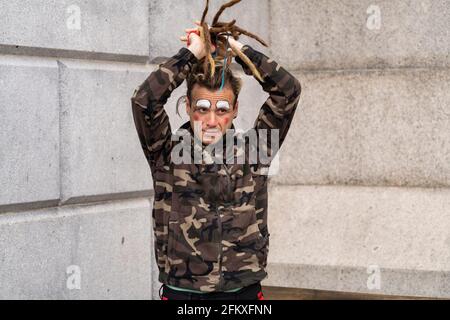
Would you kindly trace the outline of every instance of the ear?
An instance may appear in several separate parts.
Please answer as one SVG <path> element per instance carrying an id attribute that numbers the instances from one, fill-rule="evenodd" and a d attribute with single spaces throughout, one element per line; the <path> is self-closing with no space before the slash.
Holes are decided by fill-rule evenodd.
<path id="1" fill-rule="evenodd" d="M 239 102 L 240 101 L 236 101 L 233 112 L 233 117 L 236 118 L 238 114 Z"/>
<path id="2" fill-rule="evenodd" d="M 186 112 L 189 116 L 190 112 L 190 102 L 188 98 L 186 96 Z"/>

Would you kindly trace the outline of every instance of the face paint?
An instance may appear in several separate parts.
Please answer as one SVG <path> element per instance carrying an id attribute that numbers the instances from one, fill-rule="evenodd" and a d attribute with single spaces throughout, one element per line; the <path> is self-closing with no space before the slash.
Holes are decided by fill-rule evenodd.
<path id="1" fill-rule="evenodd" d="M 227 112 L 230 108 L 230 105 L 228 101 L 224 100 L 219 100 L 216 104 L 216 108 L 219 109 L 226 110 Z"/>
<path id="2" fill-rule="evenodd" d="M 211 102 L 209 100 L 205 99 L 199 99 L 201 100 L 197 100 L 196 105 L 197 108 L 211 108 Z"/>
<path id="3" fill-rule="evenodd" d="M 213 91 L 206 88 L 196 85 L 192 91 L 192 98 L 193 102 L 192 107 L 188 112 L 190 116 L 191 125 L 194 129 L 194 122 L 201 122 L 201 131 L 198 133 L 203 143 L 208 144 L 218 140 L 221 136 L 225 134 L 227 129 L 231 128 L 233 120 L 237 111 L 237 102 L 233 105 L 234 98 L 234 94 L 231 88 L 227 86 L 221 91 Z M 236 105 L 236 111 L 234 109 Z"/>

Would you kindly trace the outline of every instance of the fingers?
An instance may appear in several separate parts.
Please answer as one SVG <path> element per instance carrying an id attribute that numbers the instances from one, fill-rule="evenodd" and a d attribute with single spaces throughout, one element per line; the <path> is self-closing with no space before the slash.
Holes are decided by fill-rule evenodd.
<path id="1" fill-rule="evenodd" d="M 197 19 L 195 22 L 196 25 L 201 26 L 200 23 L 199 19 L 198 21 Z M 208 29 L 211 29 L 211 26 L 208 26 Z"/>
<path id="2" fill-rule="evenodd" d="M 198 28 L 186 28 L 185 31 L 188 32 L 193 31 L 197 31 L 200 29 Z M 199 19 L 198 21 L 197 19 L 195 22 L 196 25 L 201 26 L 200 23 Z"/>
<path id="3" fill-rule="evenodd" d="M 179 39 L 183 42 L 188 42 L 188 37 L 186 36 L 180 36 L 180 38 Z M 191 36 L 191 35 L 192 34 L 188 35 Z"/>
<path id="4" fill-rule="evenodd" d="M 185 29 L 186 35 L 180 37 L 179 39 L 184 42 L 189 42 L 188 36 L 189 37 L 190 37 L 192 33 L 197 34 L 197 36 L 199 32 L 199 28 L 187 28 Z"/>
<path id="5" fill-rule="evenodd" d="M 186 33 L 195 31 L 199 31 L 199 28 L 186 28 L 185 31 Z M 180 39 L 181 41 L 185 42 L 189 41 L 188 40 L 187 36 L 181 36 Z M 200 27 L 201 27 L 200 22 L 200 20 L 197 20 L 193 22 Z M 214 49 L 213 53 L 214 52 L 216 48 L 213 45 L 213 51 Z M 211 28 L 210 26 L 209 28 Z"/>

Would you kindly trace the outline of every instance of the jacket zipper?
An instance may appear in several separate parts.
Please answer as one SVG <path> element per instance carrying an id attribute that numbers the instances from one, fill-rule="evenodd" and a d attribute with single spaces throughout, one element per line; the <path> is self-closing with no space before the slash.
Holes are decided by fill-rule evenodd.
<path id="1" fill-rule="evenodd" d="M 219 248 L 220 250 L 219 270 L 220 274 L 220 278 L 219 285 L 224 279 L 223 280 L 222 268 L 222 261 L 223 257 L 222 246 L 223 248 L 222 241 L 222 222 L 220 216 L 220 214 L 217 209 L 216 209 L 218 213 L 219 224 L 221 239 Z M 227 196 L 228 198 L 231 194 L 231 179 L 230 174 L 226 165 L 224 163 L 223 168 L 224 168 L 227 175 L 227 187 L 228 191 Z M 222 286 L 219 287 L 222 288 Z"/>
<path id="2" fill-rule="evenodd" d="M 230 174 L 226 165 L 224 165 L 225 170 L 227 175 L 227 179 L 228 183 L 227 182 L 228 193 L 227 195 L 228 197 L 231 196 L 231 179 Z"/>
<path id="3" fill-rule="evenodd" d="M 222 288 L 223 277 L 222 270 L 222 261 L 223 257 L 222 248 L 222 223 L 219 210 L 218 209 L 216 205 L 217 219 L 218 217 L 219 232 L 220 236 L 219 243 L 219 282 L 218 286 L 220 291 Z"/>
<path id="4" fill-rule="evenodd" d="M 216 204 L 217 219 L 218 217 L 219 227 L 220 238 L 219 249 L 219 288 L 222 289 L 222 283 L 224 279 L 223 280 L 222 266 L 223 254 L 222 250 L 223 246 L 222 241 L 222 223 L 219 210 L 218 209 L 217 205 Z M 223 167 L 224 168 L 227 175 L 227 181 L 228 197 L 231 193 L 231 178 L 228 169 L 224 164 Z"/>
<path id="5" fill-rule="evenodd" d="M 219 243 L 219 279 L 218 290 L 221 290 L 222 288 L 223 283 L 222 264 L 223 255 L 222 250 L 222 220 L 220 217 L 220 212 L 218 206 L 218 202 L 216 202 L 216 206 L 217 220 L 219 227 L 219 236 L 220 234 Z M 215 167 L 218 168 L 218 166 Z"/>

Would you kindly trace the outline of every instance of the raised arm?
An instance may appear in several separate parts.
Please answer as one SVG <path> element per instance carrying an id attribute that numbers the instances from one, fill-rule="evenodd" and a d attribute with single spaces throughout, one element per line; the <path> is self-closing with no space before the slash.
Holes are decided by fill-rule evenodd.
<path id="1" fill-rule="evenodd" d="M 135 91 L 131 99 L 133 116 L 137 132 L 146 158 L 151 168 L 167 164 L 170 160 L 171 140 L 171 130 L 168 116 L 164 110 L 164 106 L 173 91 L 182 84 L 183 80 L 186 78 L 192 67 L 198 60 L 192 51 L 187 48 L 181 48 L 178 53 L 163 63 L 154 71 L 147 78 Z"/>

